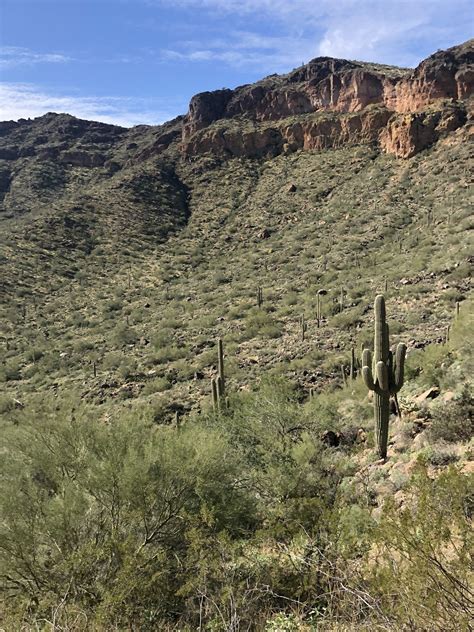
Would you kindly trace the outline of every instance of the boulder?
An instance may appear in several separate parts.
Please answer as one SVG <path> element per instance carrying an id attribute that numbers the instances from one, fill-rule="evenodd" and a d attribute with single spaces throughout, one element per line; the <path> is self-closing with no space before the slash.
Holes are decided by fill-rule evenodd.
<path id="1" fill-rule="evenodd" d="M 417 397 L 416 398 L 415 400 L 417 404 L 422 404 L 430 400 L 437 398 L 440 394 L 440 390 L 437 386 L 432 386 Z"/>

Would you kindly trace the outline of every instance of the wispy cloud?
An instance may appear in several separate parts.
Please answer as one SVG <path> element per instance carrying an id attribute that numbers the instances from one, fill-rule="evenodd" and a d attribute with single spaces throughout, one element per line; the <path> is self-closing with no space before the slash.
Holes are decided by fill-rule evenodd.
<path id="1" fill-rule="evenodd" d="M 8 68 L 25 65 L 31 65 L 47 63 L 51 63 L 55 64 L 62 63 L 66 63 L 72 61 L 72 58 L 62 54 L 56 53 L 39 53 L 23 47 L 5 46 L 0 48 L 0 68 Z"/>
<path id="2" fill-rule="evenodd" d="M 158 98 L 141 99 L 129 97 L 107 96 L 82 96 L 71 94 L 65 95 L 51 93 L 32 84 L 10 83 L 0 83 L 0 121 L 15 120 L 19 118 L 35 118 L 49 112 L 68 113 L 80 118 L 105 122 L 127 127 L 142 124 L 159 124 L 171 119 L 187 109 L 187 104 L 176 101 L 172 103 Z"/>
<path id="3" fill-rule="evenodd" d="M 250 21 L 255 29 L 253 38 L 242 38 L 239 45 L 232 36 L 227 48 L 214 46 L 205 41 L 192 45 L 181 41 L 173 50 L 163 53 L 170 59 L 192 61 L 218 61 L 232 65 L 254 65 L 274 67 L 284 64 L 286 68 L 317 55 L 323 55 L 403 65 L 415 65 L 436 48 L 450 46 L 469 38 L 473 23 L 471 0 L 375 0 L 240 0 L 143 0 L 150 5 L 166 4 L 185 9 L 211 12 L 214 18 L 219 16 L 228 21 L 230 14 L 243 21 Z M 269 24 L 281 36 L 272 38 L 271 49 L 266 44 L 266 37 L 260 38 L 259 30 L 267 32 Z"/>
<path id="4" fill-rule="evenodd" d="M 263 36 L 254 32 L 231 30 L 226 33 L 226 39 L 210 38 L 204 44 L 198 41 L 181 41 L 174 50 L 161 50 L 161 58 L 167 60 L 183 60 L 191 62 L 222 62 L 234 67 L 251 66 L 262 71 L 270 70 L 274 72 L 288 70 L 288 64 L 298 65 L 303 61 L 308 60 L 317 54 L 317 44 L 304 37 L 298 39 L 288 36 Z"/>

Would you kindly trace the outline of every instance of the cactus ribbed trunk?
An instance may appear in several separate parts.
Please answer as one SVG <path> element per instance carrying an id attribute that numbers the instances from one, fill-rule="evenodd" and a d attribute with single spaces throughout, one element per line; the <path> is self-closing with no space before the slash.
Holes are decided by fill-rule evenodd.
<path id="1" fill-rule="evenodd" d="M 383 391 L 379 392 L 375 391 L 373 398 L 374 411 L 375 429 L 375 438 L 377 448 L 380 458 L 386 459 L 387 454 L 390 407 L 389 404 L 390 396 L 388 391 Z"/>
<path id="2" fill-rule="evenodd" d="M 224 361 L 223 344 L 222 339 L 218 338 L 218 376 L 221 382 L 220 387 L 221 387 L 221 391 L 220 395 L 223 397 L 225 393 L 225 386 L 224 365 Z"/>
<path id="3" fill-rule="evenodd" d="M 374 309 L 375 313 L 374 357 L 374 362 L 377 372 L 382 374 L 386 373 L 389 361 L 389 332 L 386 320 L 385 302 L 383 296 L 378 296 L 375 301 Z M 384 389 L 378 378 L 374 395 L 374 412 L 376 444 L 381 458 L 386 458 L 387 452 L 389 417 L 389 401 L 390 397 L 388 388 Z"/>
<path id="4" fill-rule="evenodd" d="M 370 351 L 364 349 L 363 356 L 363 364 L 362 373 L 367 387 L 374 392 L 373 400 L 374 408 L 375 437 L 378 452 L 380 457 L 385 459 L 387 455 L 388 436 L 389 432 L 390 396 L 394 396 L 399 391 L 403 384 L 404 364 L 406 349 L 404 343 L 397 346 L 394 362 L 389 343 L 389 328 L 386 322 L 385 300 L 382 294 L 376 297 L 374 306 L 375 316 L 374 351 L 374 358 L 373 365 Z"/>

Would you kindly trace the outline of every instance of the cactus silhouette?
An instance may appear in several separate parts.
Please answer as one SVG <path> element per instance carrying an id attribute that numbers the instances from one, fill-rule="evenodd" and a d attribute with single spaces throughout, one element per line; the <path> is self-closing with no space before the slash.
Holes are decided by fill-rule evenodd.
<path id="1" fill-rule="evenodd" d="M 219 412 L 220 406 L 220 404 L 218 392 L 218 377 L 211 379 L 212 397 L 213 408 L 214 412 Z"/>
<path id="2" fill-rule="evenodd" d="M 374 305 L 375 317 L 374 352 L 374 364 L 372 368 L 372 354 L 368 349 L 363 350 L 362 369 L 363 378 L 367 387 L 374 392 L 373 400 L 374 408 L 375 432 L 377 449 L 380 457 L 385 459 L 387 454 L 388 432 L 390 409 L 390 396 L 395 395 L 401 388 L 403 384 L 406 347 L 403 343 L 398 344 L 396 350 L 394 359 L 389 346 L 389 329 L 386 321 L 385 300 L 383 295 L 377 295 Z"/>
<path id="3" fill-rule="evenodd" d="M 354 347 L 351 347 L 351 356 L 350 367 L 350 371 L 349 376 L 350 374 L 350 379 L 353 380 L 356 378 L 357 372 L 357 364 L 355 355 L 355 351 Z"/>
<path id="4" fill-rule="evenodd" d="M 223 341 L 220 337 L 217 342 L 218 350 L 218 376 L 220 381 L 219 390 L 220 388 L 219 397 L 224 397 L 225 393 L 225 386 L 224 363 Z"/>
<path id="5" fill-rule="evenodd" d="M 302 339 L 303 342 L 305 339 L 305 335 L 307 331 L 307 323 L 306 323 L 304 314 L 302 315 L 301 315 L 299 320 Z"/>

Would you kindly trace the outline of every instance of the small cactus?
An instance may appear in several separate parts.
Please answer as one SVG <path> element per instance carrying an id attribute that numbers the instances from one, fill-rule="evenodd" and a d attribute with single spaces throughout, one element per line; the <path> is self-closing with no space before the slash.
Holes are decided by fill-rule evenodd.
<path id="1" fill-rule="evenodd" d="M 327 293 L 325 289 L 319 289 L 317 293 L 317 327 L 319 328 L 321 324 L 322 319 L 321 300 L 321 296 Z"/>
<path id="2" fill-rule="evenodd" d="M 219 378 L 212 378 L 211 380 L 212 398 L 213 408 L 214 412 L 218 412 L 220 409 L 220 405 L 218 393 L 218 389 L 217 380 Z"/>
<path id="3" fill-rule="evenodd" d="M 218 375 L 211 379 L 212 399 L 214 412 L 219 412 L 221 409 L 221 402 L 226 399 L 225 394 L 224 360 L 223 345 L 221 337 L 217 340 L 218 352 L 218 364 L 217 362 Z"/>
<path id="4" fill-rule="evenodd" d="M 353 380 L 355 379 L 357 372 L 357 366 L 354 347 L 352 347 L 351 350 L 350 374 L 350 379 Z"/>
<path id="5" fill-rule="evenodd" d="M 347 379 L 344 365 L 341 365 L 340 367 L 342 380 L 344 388 L 345 387 L 347 387 Z"/>
<path id="6" fill-rule="evenodd" d="M 218 375 L 220 382 L 221 397 L 225 395 L 225 385 L 224 366 L 224 362 L 223 343 L 221 337 L 218 340 Z"/>
<path id="7" fill-rule="evenodd" d="M 307 324 L 305 320 L 304 314 L 302 314 L 299 319 L 301 331 L 302 341 L 306 340 L 305 339 L 305 335 L 307 331 Z"/>
<path id="8" fill-rule="evenodd" d="M 259 309 L 262 307 L 263 301 L 263 289 L 259 286 L 257 289 L 257 305 Z"/>
<path id="9" fill-rule="evenodd" d="M 376 443 L 378 452 L 380 457 L 385 459 L 387 455 L 388 433 L 390 409 L 390 396 L 395 396 L 403 385 L 406 347 L 403 343 L 398 344 L 396 350 L 394 359 L 389 346 L 389 329 L 386 321 L 385 300 L 383 295 L 378 295 L 375 300 L 374 366 L 372 368 L 372 353 L 367 349 L 363 350 L 362 373 L 366 386 L 375 393 L 373 397 Z"/>

